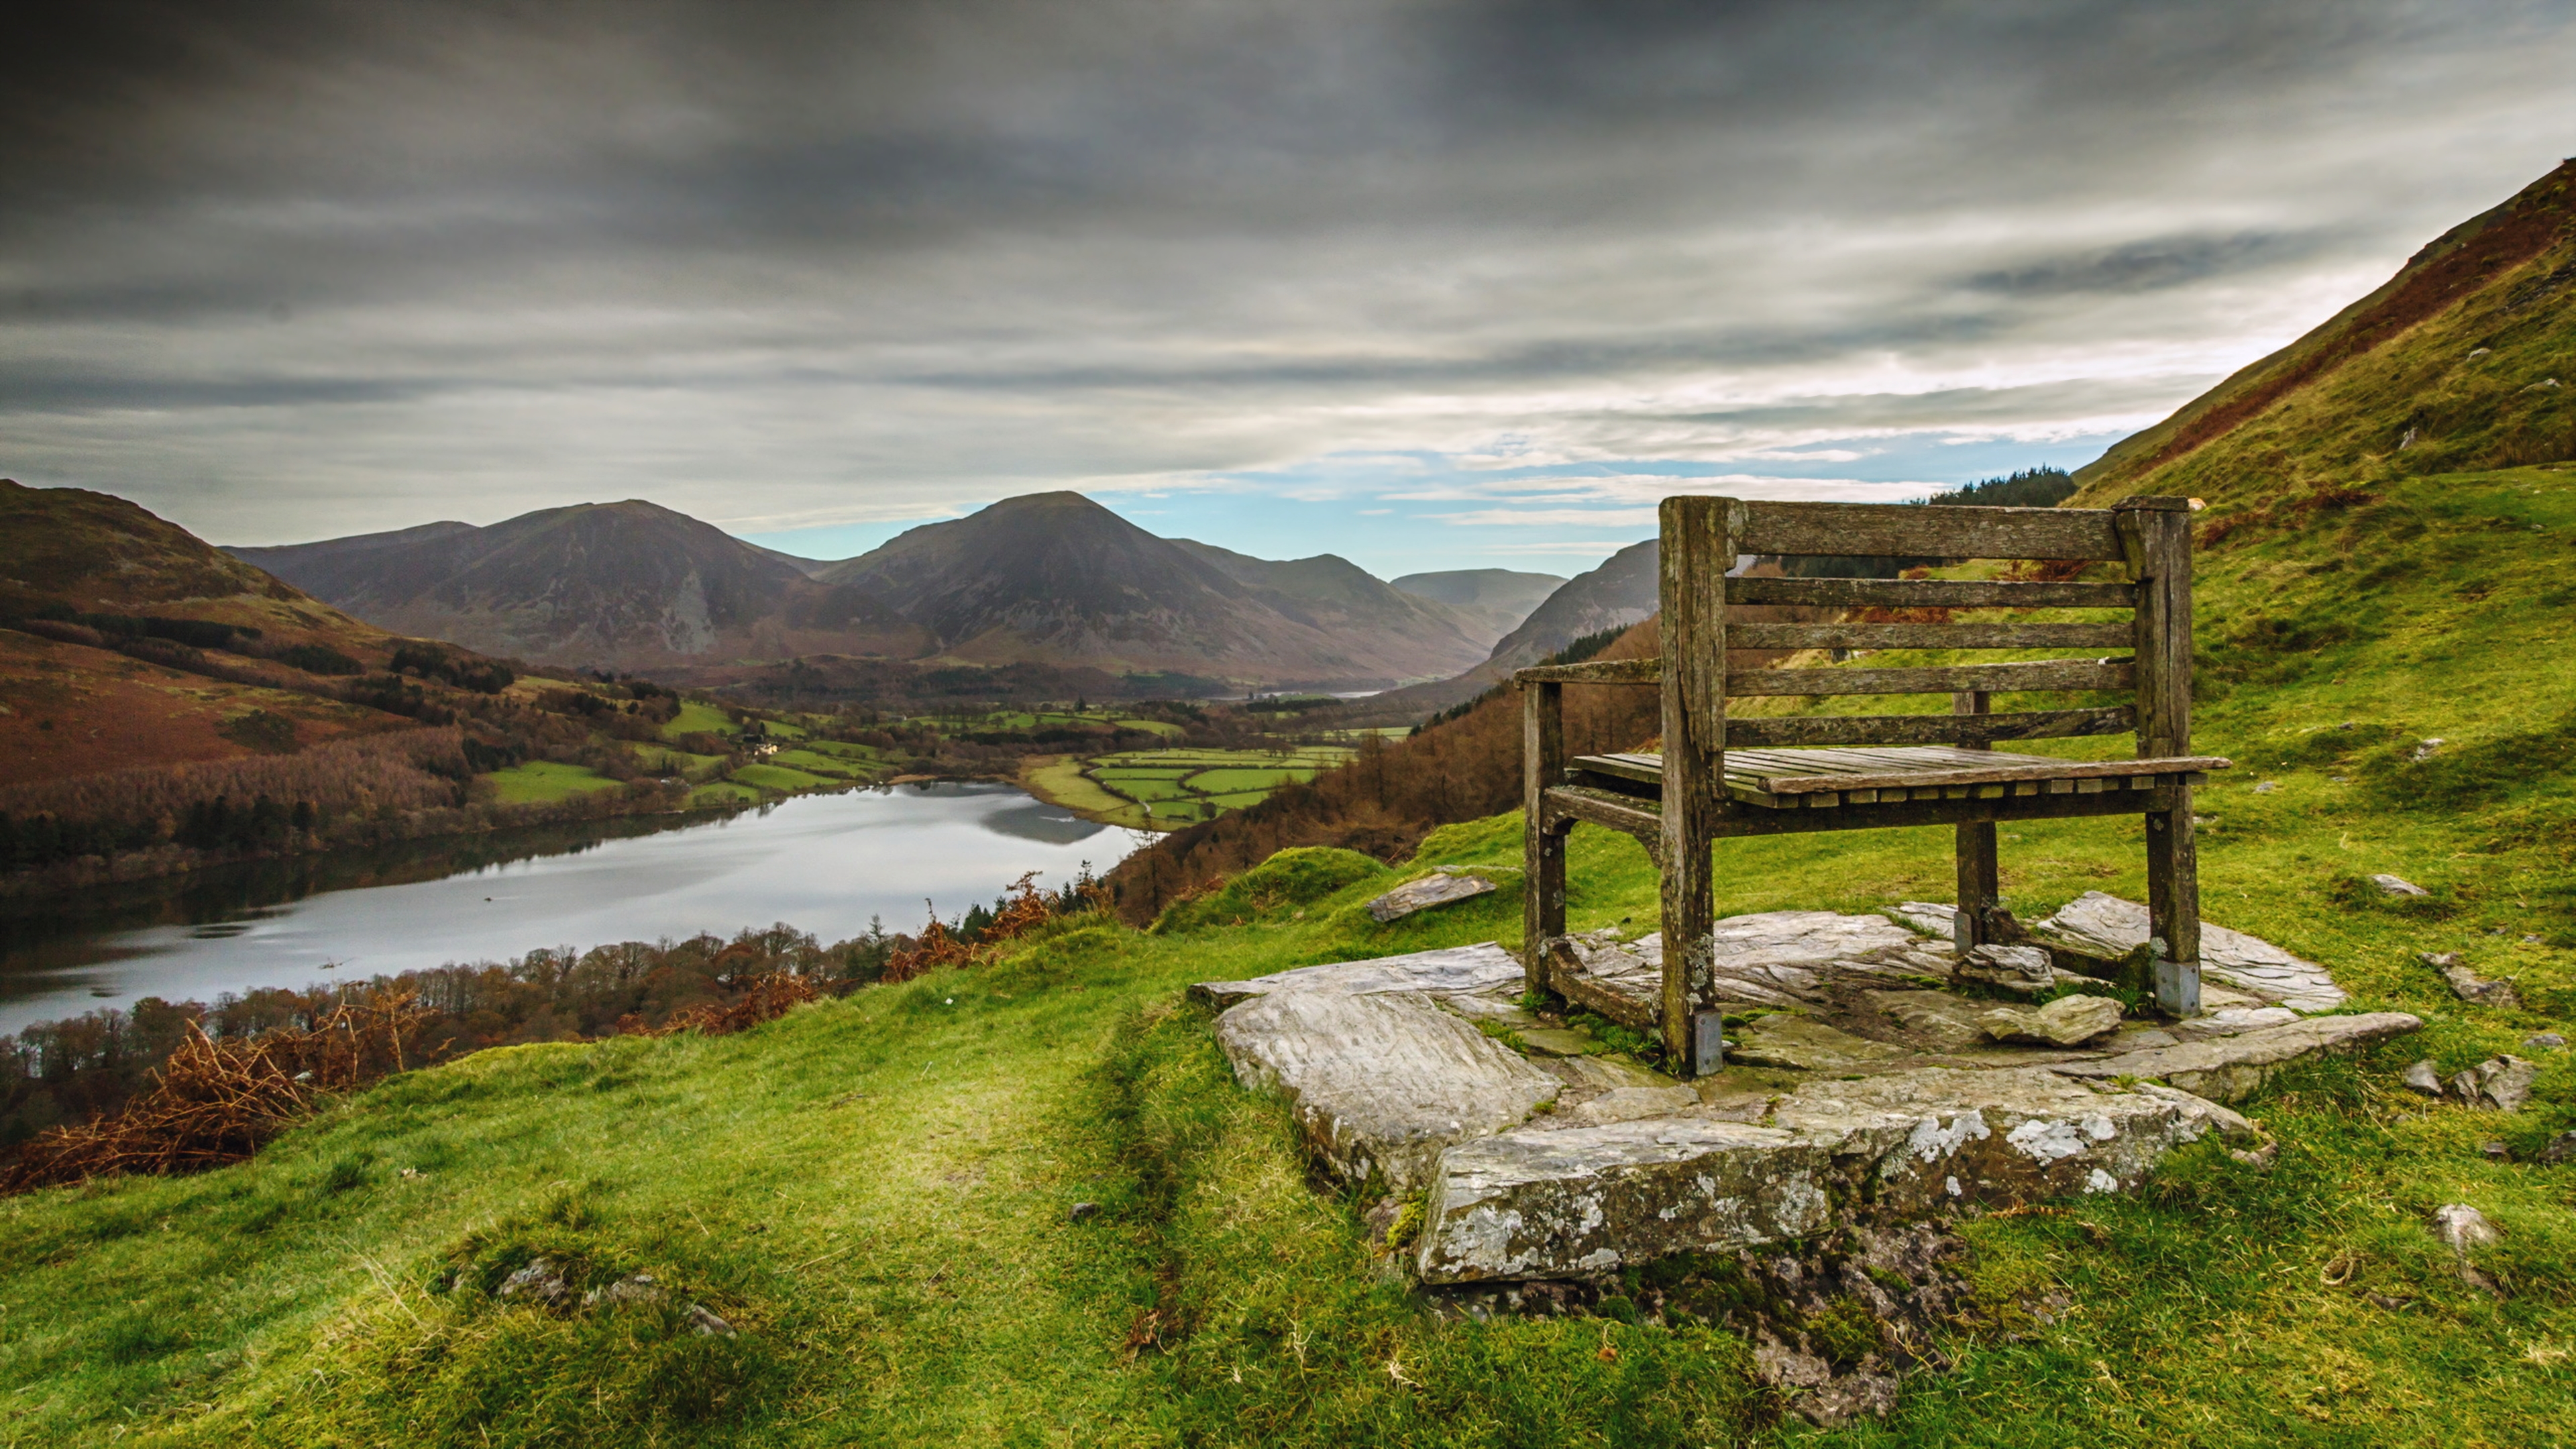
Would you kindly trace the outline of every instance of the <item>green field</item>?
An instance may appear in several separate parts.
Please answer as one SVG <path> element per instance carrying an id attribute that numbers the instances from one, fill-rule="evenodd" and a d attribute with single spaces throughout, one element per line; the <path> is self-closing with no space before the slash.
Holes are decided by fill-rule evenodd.
<path id="1" fill-rule="evenodd" d="M 661 732 L 664 739 L 676 739 L 687 733 L 701 732 L 730 736 L 736 729 L 723 711 L 702 701 L 691 699 L 683 701 L 679 713 L 662 726 Z"/>
<path id="2" fill-rule="evenodd" d="M 809 747 L 782 751 L 770 757 L 768 763 L 834 779 L 864 778 L 870 773 L 863 762 L 855 762 L 837 754 L 828 754 Z"/>
<path id="3" fill-rule="evenodd" d="M 554 802 L 601 790 L 619 788 L 620 782 L 600 775 L 585 766 L 545 761 L 531 761 L 482 776 L 494 785 L 496 802 L 510 805 Z"/>
<path id="4" fill-rule="evenodd" d="M 638 742 L 628 742 L 628 746 L 644 769 L 658 773 L 671 773 L 694 779 L 702 779 L 711 770 L 722 765 L 726 757 L 695 754 L 672 747 Z"/>
<path id="5" fill-rule="evenodd" d="M 703 785 L 692 791 L 687 802 L 690 807 L 718 806 L 739 803 L 757 803 L 764 798 L 763 792 L 754 786 L 726 780 Z"/>
<path id="6" fill-rule="evenodd" d="M 742 766 L 734 770 L 729 777 L 731 781 L 764 789 L 791 792 L 846 782 L 777 764 L 762 763 Z"/>
<path id="7" fill-rule="evenodd" d="M 1285 753 L 1249 750 L 1176 749 L 1123 752 L 1085 761 L 1079 771 L 1086 787 L 1081 799 L 1055 783 L 1065 778 L 1060 769 L 1035 772 L 1029 782 L 1059 803 L 1114 824 L 1174 828 L 1260 802 L 1283 782 L 1307 780 L 1347 758 L 1353 751 L 1338 746 L 1306 747 Z M 1091 800 L 1103 796 L 1114 802 L 1105 808 Z"/>

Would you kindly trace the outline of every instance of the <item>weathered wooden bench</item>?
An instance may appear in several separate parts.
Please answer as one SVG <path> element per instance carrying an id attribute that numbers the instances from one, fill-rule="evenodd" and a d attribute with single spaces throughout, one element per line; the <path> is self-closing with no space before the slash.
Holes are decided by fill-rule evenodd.
<path id="1" fill-rule="evenodd" d="M 1996 823 L 2075 816 L 2142 814 L 2146 820 L 2153 991 L 2161 1009 L 2182 1016 L 2199 1012 L 2199 922 L 2191 788 L 2230 761 L 2190 754 L 2191 538 L 2188 499 L 2139 496 L 2105 510 L 1760 502 L 1680 496 L 1661 503 L 1661 658 L 1537 667 L 1515 673 L 1525 703 L 1526 965 L 1530 982 L 1661 1037 L 1671 1060 L 1691 1075 L 1714 1069 L 1722 1053 L 1711 984 L 1715 914 L 1712 844 L 1725 837 L 1932 825 L 1955 826 L 1959 907 L 1955 943 L 1962 955 L 2005 930 L 1997 888 Z M 1579 821 L 1621 830 L 1641 840 L 1661 867 L 1661 1000 L 1646 1002 L 1593 986 L 1566 938 L 1566 835 Z M 1737 565 L 1758 555 L 2119 562 L 2126 582 L 1733 577 Z M 1566 756 L 1561 719 L 1565 684 L 1657 685 L 1662 691 L 1662 753 Z M 1913 668 L 1729 668 L 1729 650 L 2126 650 L 2104 657 Z M 2131 618 L 2113 622 L 1729 622 L 1729 606 L 1776 604 L 1942 618 L 1955 609 L 2127 609 Z M 1950 713 L 1728 716 L 1731 697 L 1950 694 Z M 2080 762 L 1993 749 L 1997 742 L 2134 732 L 2136 758 Z M 2127 703 L 1992 713 L 1995 693 L 2133 692 Z"/>

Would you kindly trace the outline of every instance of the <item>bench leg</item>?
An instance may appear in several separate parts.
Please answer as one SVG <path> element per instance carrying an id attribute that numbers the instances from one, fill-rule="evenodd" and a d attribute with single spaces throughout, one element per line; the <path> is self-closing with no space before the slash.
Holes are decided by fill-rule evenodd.
<path id="1" fill-rule="evenodd" d="M 1723 1062 L 1714 1014 L 1700 1009 L 1712 989 L 1715 920 L 1711 849 L 1714 836 L 1697 812 L 1688 812 L 1689 823 L 1676 832 L 1669 819 L 1661 881 L 1661 924 L 1663 952 L 1661 1016 L 1666 1050 L 1678 1076 L 1686 1079 L 1718 1070 Z"/>
<path id="2" fill-rule="evenodd" d="M 1562 995 L 1562 987 L 1551 979 L 1551 943 L 1565 934 L 1567 893 L 1566 852 L 1569 831 L 1551 827 L 1532 810 L 1532 822 L 1525 833 L 1524 968 L 1529 989 Z"/>
<path id="3" fill-rule="evenodd" d="M 1567 827 L 1552 829 L 1545 817 L 1545 791 L 1564 782 L 1565 756 L 1562 722 L 1562 686 L 1554 683 L 1523 684 L 1525 856 L 1524 869 L 1524 970 L 1527 989 L 1547 992 L 1558 989 L 1549 978 L 1549 945 L 1566 930 L 1565 848 Z"/>
<path id="4" fill-rule="evenodd" d="M 1956 825 L 1957 914 L 1954 927 L 1954 944 L 1961 959 L 1976 945 L 1995 944 L 1992 914 L 1999 904 L 1999 864 L 1995 823 L 1988 821 Z"/>
<path id="5" fill-rule="evenodd" d="M 2200 1014 L 2200 921 L 2191 786 L 2170 786 L 2170 802 L 2147 814 L 2148 881 L 2153 987 L 2159 1008 L 2173 1016 L 2188 1017 Z M 2156 941 L 2164 944 L 2162 954 L 2154 951 Z"/>

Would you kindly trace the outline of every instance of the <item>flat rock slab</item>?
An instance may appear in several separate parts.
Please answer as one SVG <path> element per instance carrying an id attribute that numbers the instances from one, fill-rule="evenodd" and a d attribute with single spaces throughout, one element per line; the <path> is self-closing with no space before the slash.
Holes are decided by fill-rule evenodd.
<path id="1" fill-rule="evenodd" d="M 1438 873 L 1400 886 L 1368 902 L 1365 909 L 1372 918 L 1382 925 L 1419 912 L 1492 892 L 1497 888 L 1491 880 L 1463 873 Z"/>
<path id="2" fill-rule="evenodd" d="M 2324 1055 L 2344 1053 L 2422 1027 L 2421 1019 L 2406 1013 L 2373 1013 L 2356 1015 L 2316 1017 L 2173 1046 L 2128 1052 L 2088 1061 L 2058 1064 L 2050 1070 L 2072 1077 L 2155 1079 L 2219 1103 L 2241 1100 L 2273 1074 L 2297 1062 Z"/>
<path id="3" fill-rule="evenodd" d="M 1590 1276 L 1677 1252 L 1750 1247 L 1820 1232 L 1846 1207 L 1873 1214 L 1916 1214 L 1953 1200 L 2004 1206 L 2072 1192 L 2108 1192 L 2134 1187 L 2165 1153 L 2220 1126 L 2222 1110 L 2176 1090 L 2095 1086 L 2039 1069 L 1982 1071 L 1927 1069 L 1847 1082 L 1811 1083 L 1782 1097 L 1762 1124 L 1686 1115 L 1556 1130 L 1516 1130 L 1465 1142 L 1443 1154 L 1430 1194 L 1416 1270 L 1426 1283 Z"/>
<path id="4" fill-rule="evenodd" d="M 1715 927 L 1711 988 L 1718 1001 L 1782 1007 L 1820 1005 L 1835 976 L 1871 978 L 1888 985 L 1949 978 L 1952 967 L 1949 945 L 1927 941 L 1883 915 L 1845 915 L 1828 911 L 1782 911 L 1749 914 L 1721 919 Z M 1647 1000 L 1659 999 L 1663 944 L 1659 931 L 1626 943 L 1605 932 L 1570 938 L 1584 973 L 1608 987 Z"/>
<path id="5" fill-rule="evenodd" d="M 2296 957 L 2268 942 L 2203 921 L 2201 953 L 2203 972 L 2259 997 L 2309 1014 L 2339 1009 L 2348 997 L 2322 965 Z M 2033 937 L 2055 947 L 2101 961 L 2119 961 L 2149 940 L 2148 907 L 2100 892 L 2088 892 L 2027 929 Z"/>
<path id="6" fill-rule="evenodd" d="M 1379 1173 L 1396 1192 L 1414 1191 L 1431 1179 L 1442 1151 L 1456 1143 L 1516 1126 L 1562 1090 L 1561 1083 L 1419 993 L 1393 991 L 1353 994 L 1330 990 L 1292 989 L 1262 992 L 1228 1009 L 1216 1021 L 1216 1036 L 1243 1086 L 1278 1091 L 1289 1101 L 1311 1150 L 1332 1172 L 1353 1183 Z"/>
<path id="7" fill-rule="evenodd" d="M 1322 990 L 1352 996 L 1406 991 L 1440 998 L 1517 996 L 1525 987 L 1521 962 L 1494 942 L 1475 945 L 1304 967 L 1247 980 L 1197 983 L 1190 988 L 1190 996 L 1223 1009 L 1255 996 L 1291 989 Z"/>
<path id="8" fill-rule="evenodd" d="M 1874 1064 L 1909 1054 L 1910 1049 L 1860 1037 L 1804 1016 L 1782 1013 L 1755 1018 L 1733 1038 L 1727 1053 L 1728 1060 L 1744 1065 L 1830 1072 L 1862 1071 Z"/>

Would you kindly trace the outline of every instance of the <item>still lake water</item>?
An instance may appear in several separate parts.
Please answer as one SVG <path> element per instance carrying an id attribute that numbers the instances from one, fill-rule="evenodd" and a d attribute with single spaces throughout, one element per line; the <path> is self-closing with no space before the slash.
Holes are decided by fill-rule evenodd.
<path id="1" fill-rule="evenodd" d="M 1132 833 L 1081 819 L 1008 786 L 934 783 L 799 797 L 721 820 L 655 831 L 652 820 L 613 821 L 572 829 L 447 840 L 233 867 L 88 896 L 61 914 L 0 919 L 0 1032 L 152 996 L 210 1001 L 219 993 L 512 957 L 540 947 L 576 947 L 789 924 L 828 943 L 864 934 L 880 915 L 888 931 L 919 930 L 929 901 L 949 920 L 1033 869 L 1047 888 L 1070 882 L 1086 861 L 1101 874 L 1136 847 Z"/>

